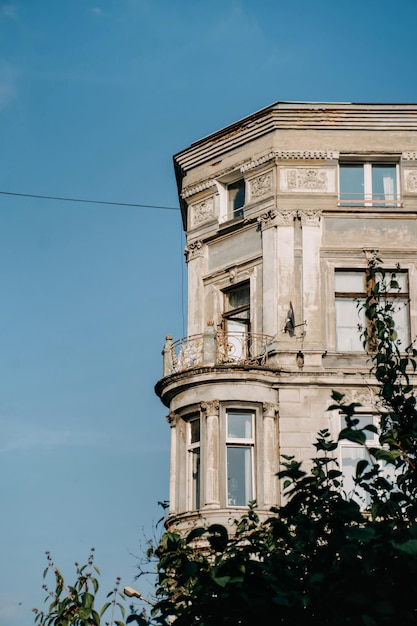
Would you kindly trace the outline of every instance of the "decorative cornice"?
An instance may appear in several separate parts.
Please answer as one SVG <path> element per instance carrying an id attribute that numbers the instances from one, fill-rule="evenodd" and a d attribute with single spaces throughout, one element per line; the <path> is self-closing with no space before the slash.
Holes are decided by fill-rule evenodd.
<path id="1" fill-rule="evenodd" d="M 413 151 L 407 151 L 402 153 L 402 160 L 417 160 L 417 152 Z"/>
<path id="2" fill-rule="evenodd" d="M 190 186 L 183 189 L 180 196 L 184 199 L 197 194 L 208 189 L 216 188 L 216 181 L 213 179 L 209 179 L 195 185 Z"/>
<path id="3" fill-rule="evenodd" d="M 208 415 L 219 415 L 220 404 L 219 400 L 213 400 L 209 401 L 204 401 L 200 403 L 200 407 L 202 412 L 206 413 Z"/>
<path id="4" fill-rule="evenodd" d="M 275 159 L 276 153 L 274 152 L 268 152 L 261 156 L 246 163 L 242 165 L 240 169 L 242 173 L 252 170 L 266 163 Z"/>
<path id="5" fill-rule="evenodd" d="M 315 149 L 311 150 L 280 150 L 275 152 L 276 159 L 285 160 L 333 160 L 339 158 L 339 151 L 332 151 L 326 150 Z"/>

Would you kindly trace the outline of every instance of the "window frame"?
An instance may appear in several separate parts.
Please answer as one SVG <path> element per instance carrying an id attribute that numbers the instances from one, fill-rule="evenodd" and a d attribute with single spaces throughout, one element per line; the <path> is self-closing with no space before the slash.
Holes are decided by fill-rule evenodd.
<path id="1" fill-rule="evenodd" d="M 201 416 L 198 412 L 189 415 L 185 418 L 186 424 L 186 478 L 187 488 L 186 492 L 187 506 L 189 510 L 200 510 L 202 506 L 202 442 L 201 437 L 202 429 Z M 198 422 L 199 426 L 198 431 L 199 438 L 193 442 L 192 431 L 192 424 Z M 197 470 L 194 466 L 195 461 L 197 462 Z"/>
<path id="2" fill-rule="evenodd" d="M 402 206 L 400 191 L 400 162 L 394 157 L 390 159 L 362 159 L 351 157 L 347 157 L 339 162 L 338 167 L 338 202 L 339 206 L 376 207 L 398 207 Z M 394 181 L 395 187 L 392 194 L 393 197 L 387 200 L 377 198 L 380 194 L 374 191 L 373 172 L 373 167 L 385 167 L 395 167 L 395 172 Z M 341 188 L 342 177 L 341 170 L 350 166 L 359 168 L 361 166 L 363 171 L 362 182 L 363 190 L 356 192 L 343 192 Z M 343 197 L 343 195 L 352 196 L 354 194 L 355 198 Z"/>
<path id="3" fill-rule="evenodd" d="M 245 180 L 242 176 L 233 181 L 226 184 L 227 202 L 227 214 L 229 221 L 243 216 L 245 203 L 246 203 L 246 185 Z M 235 203 L 239 202 L 239 197 L 243 195 L 243 202 L 237 206 L 235 206 Z"/>
<path id="4" fill-rule="evenodd" d="M 361 316 L 355 304 L 359 301 L 365 301 L 370 290 L 374 285 L 367 277 L 367 273 L 366 268 L 346 268 L 336 267 L 334 270 L 334 304 L 335 326 L 335 346 L 337 352 L 345 353 L 347 352 L 354 353 L 363 352 L 364 350 L 360 337 L 359 326 L 371 328 L 371 323 L 366 318 L 364 314 Z M 404 305 L 406 318 L 404 327 L 396 323 L 396 329 L 398 333 L 398 339 L 401 341 L 400 346 L 407 347 L 410 343 L 410 309 L 409 305 L 410 297 L 410 278 L 408 269 L 395 270 L 387 269 L 387 274 L 392 273 L 397 276 L 401 275 L 405 277 L 405 287 L 402 291 L 389 293 L 386 296 L 388 300 L 397 301 L 402 301 Z M 357 313 L 355 331 L 355 342 L 359 349 L 347 349 L 343 346 L 339 346 L 339 337 L 343 327 L 338 324 L 338 308 L 337 303 L 342 301 L 354 303 Z M 363 291 L 337 291 L 337 281 L 336 276 L 350 273 L 362 276 Z M 353 332 L 353 326 L 349 329 Z"/>
<path id="5" fill-rule="evenodd" d="M 255 432 L 256 426 L 256 410 L 252 408 L 226 407 L 224 412 L 225 424 L 225 437 L 224 441 L 225 459 L 225 474 L 224 479 L 226 508 L 244 508 L 248 506 L 248 502 L 256 498 L 256 484 L 255 461 L 256 445 Z M 241 504 L 236 502 L 231 502 L 232 498 L 230 495 L 229 484 L 229 450 L 236 449 L 244 450 L 249 452 L 249 467 L 244 469 L 245 475 L 243 479 L 246 502 Z M 238 437 L 229 435 L 229 415 L 240 415 L 251 416 L 251 437 Z M 248 472 L 248 477 L 245 472 Z M 249 496 L 247 500 L 246 496 Z"/>

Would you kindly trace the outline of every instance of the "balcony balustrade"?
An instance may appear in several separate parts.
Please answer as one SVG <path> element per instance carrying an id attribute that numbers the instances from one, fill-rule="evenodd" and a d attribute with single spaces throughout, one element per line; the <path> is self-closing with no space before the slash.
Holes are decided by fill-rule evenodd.
<path id="1" fill-rule="evenodd" d="M 270 356 L 276 353 L 276 345 L 272 336 L 253 333 L 216 331 L 214 326 L 208 326 L 204 333 L 183 338 L 173 342 L 171 335 L 167 336 L 163 352 L 163 375 L 166 376 L 199 367 L 212 367 L 220 365 L 248 365 L 267 366 Z"/>

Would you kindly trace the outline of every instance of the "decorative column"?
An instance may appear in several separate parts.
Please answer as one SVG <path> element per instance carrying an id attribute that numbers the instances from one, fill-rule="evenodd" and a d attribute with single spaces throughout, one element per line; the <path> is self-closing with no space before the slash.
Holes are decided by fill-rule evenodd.
<path id="1" fill-rule="evenodd" d="M 205 321 L 204 308 L 204 298 L 202 277 L 205 273 L 205 263 L 207 246 L 200 241 L 196 241 L 189 244 L 185 247 L 185 255 L 188 266 L 188 335 L 193 335 L 203 333 L 203 327 L 202 325 Z"/>
<path id="2" fill-rule="evenodd" d="M 262 278 L 263 297 L 262 306 L 263 313 L 262 328 L 262 332 L 268 335 L 275 336 L 277 332 L 277 262 L 278 258 L 277 247 L 277 235 L 274 221 L 275 217 L 275 211 L 269 211 L 258 218 L 258 222 L 262 230 L 262 257 L 263 255 L 262 269 L 263 273 Z"/>
<path id="3" fill-rule="evenodd" d="M 175 514 L 178 509 L 178 504 L 177 500 L 178 496 L 177 491 L 177 425 L 179 418 L 178 414 L 174 412 L 170 412 L 166 418 L 171 428 L 170 471 L 169 494 L 170 510 L 170 514 Z"/>
<path id="4" fill-rule="evenodd" d="M 289 336 L 282 333 L 287 317 L 290 302 L 296 305 L 297 299 L 295 273 L 294 246 L 295 246 L 294 221 L 297 214 L 295 210 L 284 210 L 277 212 L 275 221 L 277 225 L 277 290 L 276 294 L 277 306 L 278 339 L 282 341 L 287 341 Z"/>
<path id="5" fill-rule="evenodd" d="M 202 413 L 206 415 L 205 422 L 205 433 L 202 464 L 203 472 L 202 480 L 204 508 L 220 508 L 219 485 L 219 408 L 220 404 L 218 400 L 211 400 L 213 401 L 201 402 L 200 406 Z"/>
<path id="6" fill-rule="evenodd" d="M 277 403 L 263 403 L 263 477 L 264 499 L 263 506 L 267 508 L 278 504 L 278 495 L 277 491 L 278 485 L 278 480 L 276 475 L 279 469 L 278 465 L 279 453 L 277 449 L 277 421 L 279 412 Z"/>
<path id="7" fill-rule="evenodd" d="M 322 323 L 323 309 L 321 305 L 321 283 L 320 260 L 321 230 L 321 211 L 315 210 L 300 211 L 298 212 L 301 220 L 302 232 L 302 277 L 303 319 L 307 321 L 306 334 L 303 346 L 305 350 L 322 350 Z M 319 361 L 315 364 L 321 364 L 321 356 Z"/>

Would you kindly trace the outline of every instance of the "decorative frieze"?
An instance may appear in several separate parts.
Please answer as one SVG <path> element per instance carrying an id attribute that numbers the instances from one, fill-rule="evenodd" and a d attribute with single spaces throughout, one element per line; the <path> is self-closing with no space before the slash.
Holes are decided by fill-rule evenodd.
<path id="1" fill-rule="evenodd" d="M 184 251 L 187 264 L 191 260 L 193 260 L 197 258 L 201 258 L 205 256 L 205 247 L 202 241 L 195 241 L 185 246 Z"/>
<path id="2" fill-rule="evenodd" d="M 195 227 L 210 221 L 214 218 L 214 198 L 210 197 L 203 200 L 190 206 L 191 214 L 192 226 Z"/>
<path id="3" fill-rule="evenodd" d="M 272 171 L 264 173 L 257 177 L 248 181 L 249 185 L 250 199 L 251 201 L 260 199 L 271 194 L 273 190 L 273 178 Z"/>

